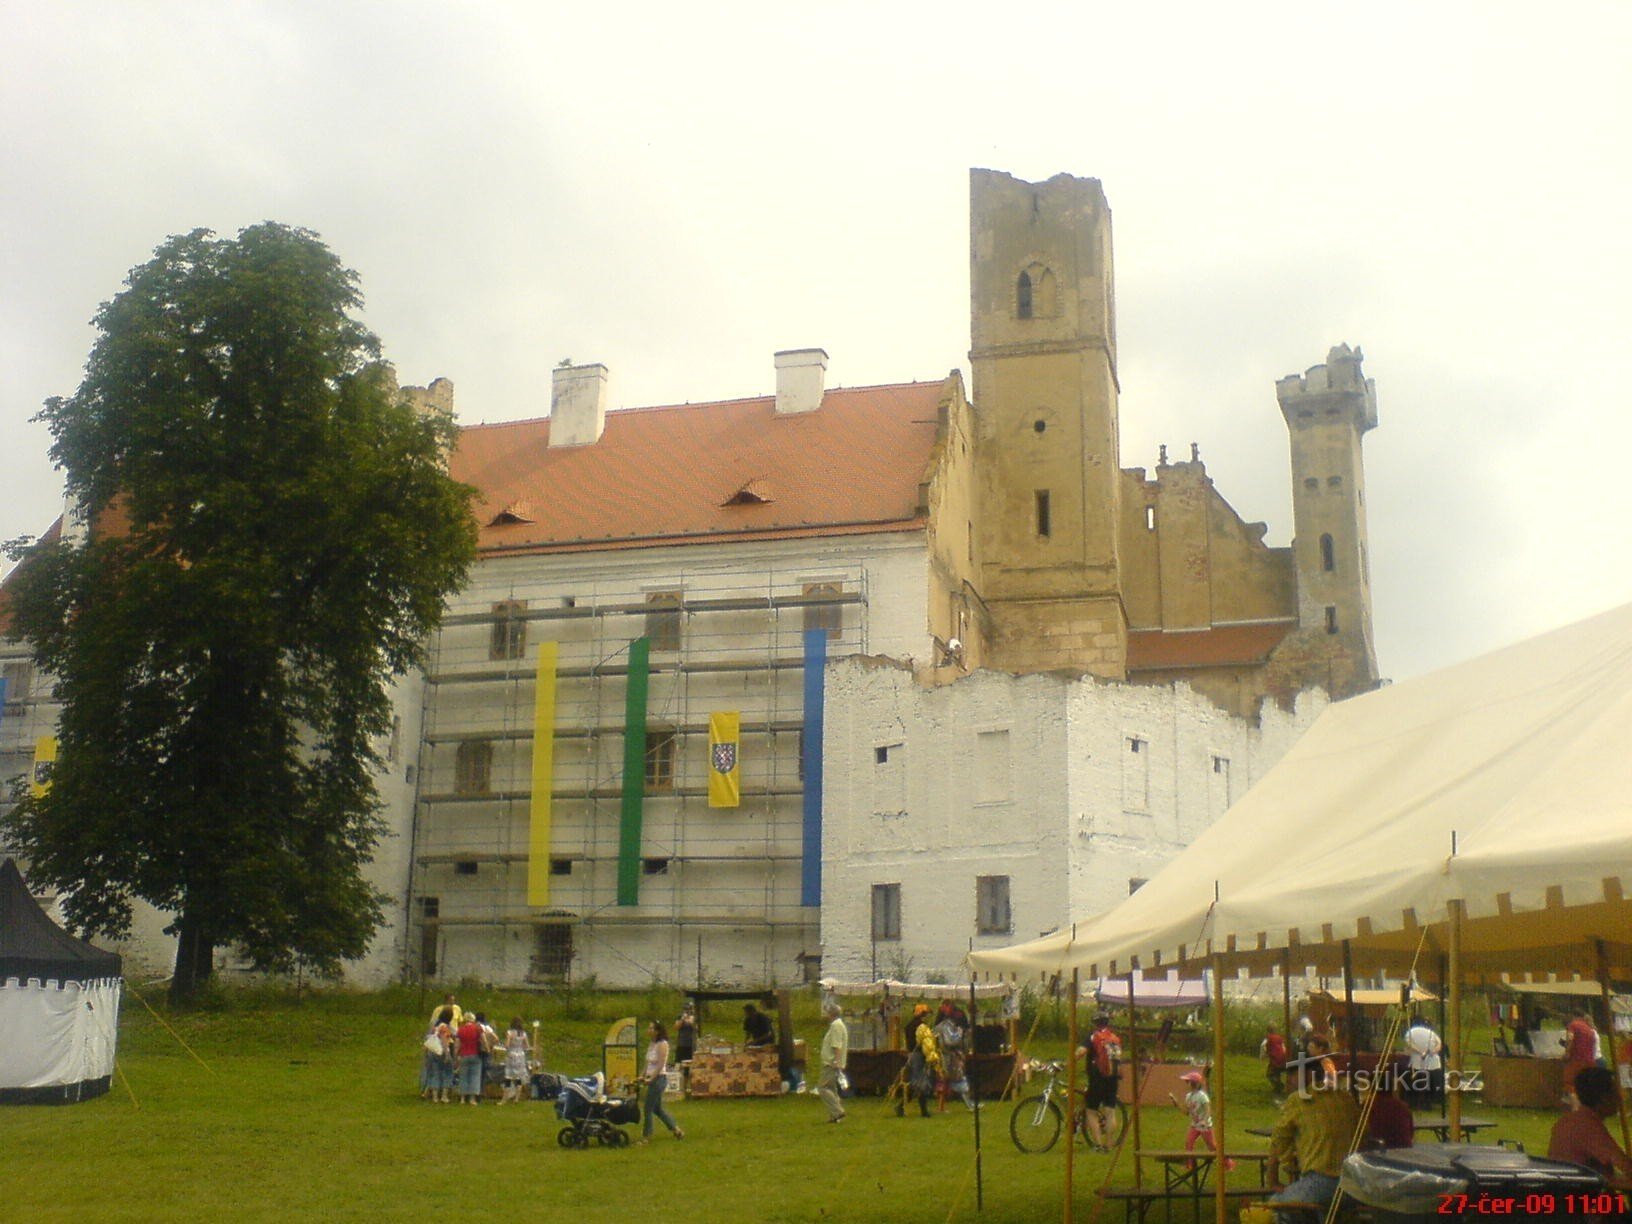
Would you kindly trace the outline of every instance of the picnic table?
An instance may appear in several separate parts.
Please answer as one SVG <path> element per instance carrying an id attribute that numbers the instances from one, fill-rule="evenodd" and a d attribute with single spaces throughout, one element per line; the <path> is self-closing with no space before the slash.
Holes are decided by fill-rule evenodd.
<path id="1" fill-rule="evenodd" d="M 1208 1175 L 1216 1159 L 1215 1153 L 1207 1149 L 1199 1148 L 1195 1150 L 1171 1149 L 1139 1149 L 1136 1154 L 1140 1158 L 1153 1161 L 1161 1166 L 1164 1177 L 1164 1188 L 1170 1192 L 1198 1193 L 1205 1187 Z M 1257 1165 L 1259 1186 L 1264 1186 L 1268 1152 L 1259 1150 L 1250 1152 L 1227 1152 L 1226 1157 L 1239 1165 L 1251 1163 Z"/>
<path id="2" fill-rule="evenodd" d="M 1451 1120 L 1447 1117 L 1423 1117 L 1414 1119 L 1413 1130 L 1417 1133 L 1430 1132 L 1441 1142 L 1450 1142 Z M 1480 1131 L 1494 1128 L 1498 1123 L 1494 1121 L 1464 1115 L 1460 1122 L 1460 1139 L 1464 1142 L 1472 1142 L 1474 1135 Z"/>
<path id="3" fill-rule="evenodd" d="M 1215 1192 L 1206 1185 L 1208 1174 L 1216 1160 L 1216 1154 L 1206 1148 L 1189 1151 L 1181 1149 L 1139 1149 L 1136 1156 L 1159 1163 L 1163 1172 L 1163 1186 L 1103 1188 L 1100 1196 L 1108 1203 L 1121 1202 L 1127 1221 L 1143 1221 L 1152 1207 L 1161 1205 L 1164 1220 L 1172 1221 L 1174 1204 L 1188 1205 L 1198 1219 L 1202 1202 L 1210 1200 Z M 1257 1187 L 1227 1186 L 1225 1195 L 1233 1201 L 1263 1198 L 1267 1193 L 1264 1184 L 1266 1152 L 1228 1152 L 1226 1157 L 1238 1163 L 1256 1163 L 1258 1167 L 1258 1183 Z"/>

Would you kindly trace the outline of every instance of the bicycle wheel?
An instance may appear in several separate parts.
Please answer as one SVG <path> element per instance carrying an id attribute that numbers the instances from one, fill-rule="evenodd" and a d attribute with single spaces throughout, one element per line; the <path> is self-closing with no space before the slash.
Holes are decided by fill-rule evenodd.
<path id="1" fill-rule="evenodd" d="M 1026 1098 L 1017 1103 L 1011 1116 L 1010 1131 L 1013 1142 L 1023 1152 L 1036 1154 L 1050 1150 L 1057 1141 L 1062 1125 L 1062 1111 L 1055 1101 L 1040 1095 Z"/>

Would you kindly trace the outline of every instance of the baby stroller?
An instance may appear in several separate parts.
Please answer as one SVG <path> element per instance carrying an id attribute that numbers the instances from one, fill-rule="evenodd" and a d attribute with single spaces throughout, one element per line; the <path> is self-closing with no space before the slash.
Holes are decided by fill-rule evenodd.
<path id="1" fill-rule="evenodd" d="M 592 1141 L 611 1147 L 626 1147 L 631 1139 L 621 1127 L 640 1121 L 640 1109 L 638 1099 L 607 1097 L 604 1092 L 604 1076 L 598 1073 L 591 1077 L 566 1079 L 557 1098 L 556 1109 L 558 1117 L 566 1123 L 557 1134 L 558 1143 L 564 1148 L 587 1148 Z"/>

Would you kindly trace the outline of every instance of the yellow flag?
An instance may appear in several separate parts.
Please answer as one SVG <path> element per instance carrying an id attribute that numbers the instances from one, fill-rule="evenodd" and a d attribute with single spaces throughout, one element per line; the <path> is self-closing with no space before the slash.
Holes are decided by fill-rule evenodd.
<path id="1" fill-rule="evenodd" d="M 740 806 L 740 716 L 738 712 L 712 712 L 709 717 L 708 803 L 711 808 L 734 808 Z"/>
<path id="2" fill-rule="evenodd" d="M 536 680 L 532 754 L 528 865 L 527 870 L 527 904 L 533 907 L 548 906 L 550 898 L 550 884 L 552 828 L 553 739 L 555 721 L 558 643 L 546 640 L 539 645 Z"/>
<path id="3" fill-rule="evenodd" d="M 50 790 L 52 774 L 57 756 L 57 740 L 53 735 L 36 739 L 33 767 L 30 776 L 30 790 L 33 797 L 41 797 Z"/>

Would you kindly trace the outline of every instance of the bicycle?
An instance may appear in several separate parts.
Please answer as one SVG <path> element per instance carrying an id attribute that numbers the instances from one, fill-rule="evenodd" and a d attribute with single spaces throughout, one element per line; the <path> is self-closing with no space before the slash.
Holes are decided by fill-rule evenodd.
<path id="1" fill-rule="evenodd" d="M 1019 1150 L 1032 1155 L 1050 1151 L 1057 1141 L 1064 1122 L 1060 1099 L 1066 1096 L 1065 1063 L 1055 1062 L 1029 1064 L 1028 1071 L 1046 1073 L 1042 1092 L 1017 1100 L 1009 1124 L 1011 1138 Z M 1128 1131 L 1128 1112 L 1126 1104 L 1119 1100 L 1114 1111 L 1114 1119 L 1103 1150 L 1119 1147 Z M 1076 1106 L 1072 1111 L 1072 1134 L 1082 1134 L 1085 1143 L 1094 1146 L 1086 1124 L 1085 1091 L 1078 1088 Z"/>

